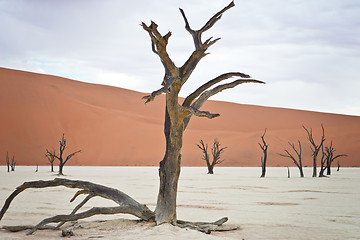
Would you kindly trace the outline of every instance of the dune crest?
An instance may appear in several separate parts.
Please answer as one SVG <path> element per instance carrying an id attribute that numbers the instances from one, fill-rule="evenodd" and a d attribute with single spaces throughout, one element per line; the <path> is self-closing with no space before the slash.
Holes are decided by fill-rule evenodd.
<path id="1" fill-rule="evenodd" d="M 68 142 L 68 153 L 81 148 L 82 152 L 69 161 L 66 165 L 112 166 L 157 166 L 163 156 L 165 148 L 165 141 L 163 136 L 164 98 L 160 97 L 145 106 L 142 98 L 146 94 L 114 87 L 85 83 L 54 76 L 0 68 L 0 82 L 1 86 L 0 103 L 0 160 L 0 164 L 4 165 L 7 150 L 10 156 L 14 155 L 18 165 L 44 165 L 49 164 L 45 156 L 46 148 L 57 148 L 63 132 Z M 225 161 L 219 166 L 260 166 L 261 150 L 258 145 L 262 132 L 267 128 L 266 140 L 269 145 L 268 166 L 293 166 L 293 162 L 278 155 L 285 148 L 289 149 L 288 141 L 295 142 L 300 139 L 303 146 L 304 165 L 311 166 L 311 156 L 310 147 L 302 126 L 312 127 L 315 139 L 321 138 L 321 123 L 325 126 L 326 145 L 332 140 L 337 154 L 345 154 L 349 156 L 340 159 L 341 165 L 345 167 L 360 166 L 359 156 L 360 152 L 360 117 L 325 113 L 255 106 L 215 101 L 207 101 L 201 109 L 222 114 L 213 120 L 193 117 L 184 135 L 182 166 L 205 166 L 205 162 L 201 159 L 202 152 L 194 145 L 202 139 L 210 145 L 216 137 L 223 146 L 227 148 L 223 155 Z"/>

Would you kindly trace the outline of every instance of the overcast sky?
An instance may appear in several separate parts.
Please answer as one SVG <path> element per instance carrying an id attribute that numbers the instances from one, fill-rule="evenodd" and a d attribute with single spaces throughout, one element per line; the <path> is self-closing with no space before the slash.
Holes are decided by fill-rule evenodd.
<path id="1" fill-rule="evenodd" d="M 212 99 L 248 104 L 355 115 L 360 116 L 360 0 L 235 0 L 235 7 L 225 12 L 221 20 L 212 28 L 204 34 L 204 39 L 212 36 L 222 38 L 208 50 L 211 54 L 202 59 L 180 94 L 184 97 L 205 82 L 225 72 L 239 71 L 266 82 L 266 84 L 245 84 L 218 94 Z M 169 54 L 177 66 L 181 66 L 194 49 L 192 38 L 184 28 L 184 23 L 178 7 L 183 8 L 193 29 L 201 28 L 208 19 L 228 4 L 229 0 L 99 0 L 0 0 L 0 66 L 10 68 L 55 75 L 82 81 L 116 86 L 148 93 L 158 89 L 162 81 L 164 70 L 157 55 L 152 52 L 149 36 L 139 25 L 143 20 L 148 25 L 152 19 L 159 25 L 159 30 L 164 36 L 168 31 L 172 32 L 168 47 Z"/>

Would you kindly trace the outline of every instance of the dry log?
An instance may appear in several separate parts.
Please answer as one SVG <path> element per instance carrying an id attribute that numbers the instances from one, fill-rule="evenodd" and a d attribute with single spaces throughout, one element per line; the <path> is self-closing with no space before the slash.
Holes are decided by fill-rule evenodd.
<path id="1" fill-rule="evenodd" d="M 230 231 L 239 229 L 239 226 L 223 226 L 222 224 L 228 221 L 228 219 L 229 218 L 225 217 L 213 222 L 194 222 L 178 220 L 176 226 L 183 228 L 188 228 L 206 233 L 206 234 L 210 234 L 212 230 L 213 231 Z"/>
<path id="2" fill-rule="evenodd" d="M 23 191 L 29 188 L 43 188 L 61 186 L 72 188 L 78 188 L 83 190 L 76 193 L 72 200 L 82 193 L 90 193 L 74 210 L 70 215 L 60 215 L 45 219 L 37 225 L 29 232 L 30 234 L 49 223 L 54 222 L 58 222 L 62 223 L 72 221 L 92 216 L 98 214 L 110 214 L 125 213 L 133 215 L 147 221 L 154 218 L 154 212 L 149 209 L 146 205 L 141 204 L 126 194 L 116 189 L 85 181 L 64 179 L 60 178 L 55 178 L 54 180 L 44 181 L 38 181 L 26 182 L 20 186 L 7 198 L 3 207 L 0 212 L 0 220 L 1 220 L 14 198 Z M 120 206 L 114 207 L 93 208 L 87 211 L 81 213 L 75 214 L 76 211 L 85 204 L 88 200 L 94 196 L 98 196 L 112 200 Z"/>

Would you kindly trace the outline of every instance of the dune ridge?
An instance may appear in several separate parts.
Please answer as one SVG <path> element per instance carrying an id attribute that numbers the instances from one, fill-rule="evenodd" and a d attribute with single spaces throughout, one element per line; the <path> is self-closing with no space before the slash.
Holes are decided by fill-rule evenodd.
<path id="1" fill-rule="evenodd" d="M 67 154 L 81 148 L 82 152 L 69 161 L 66 165 L 112 166 L 157 166 L 164 154 L 165 144 L 163 135 L 164 97 L 160 96 L 146 106 L 141 98 L 146 94 L 124 89 L 81 82 L 60 77 L 3 68 L 0 68 L 0 82 L 1 86 L 0 103 L 0 164 L 5 165 L 5 158 L 7 150 L 10 156 L 14 155 L 18 165 L 48 165 L 45 155 L 46 149 L 58 148 L 58 142 L 64 132 L 68 143 Z M 291 161 L 278 155 L 285 148 L 289 149 L 287 141 L 296 142 L 300 139 L 303 146 L 303 157 L 304 165 L 311 166 L 311 152 L 303 126 L 312 127 L 315 139 L 319 139 L 321 132 L 321 122 L 324 126 L 327 146 L 332 140 L 337 154 L 348 154 L 348 157 L 340 158 L 341 166 L 347 167 L 360 166 L 360 116 L 353 116 L 238 104 L 218 101 L 207 101 L 201 109 L 222 114 L 213 120 L 193 117 L 184 136 L 182 159 L 182 166 L 205 166 L 205 162 L 201 159 L 202 152 L 194 145 L 202 139 L 210 145 L 215 137 L 227 148 L 222 156 L 225 160 L 221 166 L 259 166 L 262 153 L 258 143 L 266 127 L 267 131 L 265 138 L 269 144 L 268 166 L 294 166 Z"/>

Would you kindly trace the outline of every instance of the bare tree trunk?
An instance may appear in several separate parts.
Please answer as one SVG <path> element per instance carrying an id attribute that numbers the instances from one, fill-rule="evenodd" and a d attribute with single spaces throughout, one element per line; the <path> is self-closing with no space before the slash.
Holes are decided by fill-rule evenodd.
<path id="1" fill-rule="evenodd" d="M 14 157 L 13 155 L 12 160 L 10 167 L 11 165 L 11 171 L 15 171 L 16 161 L 15 162 Z"/>
<path id="2" fill-rule="evenodd" d="M 159 224 L 167 222 L 170 223 L 175 224 L 177 219 L 176 214 L 176 205 L 178 181 L 180 173 L 181 156 L 181 152 L 184 128 L 184 119 L 187 114 L 182 114 L 177 110 L 178 106 L 178 89 L 174 87 L 170 93 L 166 94 L 166 106 L 164 131 L 166 142 L 166 150 L 164 158 L 160 163 L 159 175 L 160 179 L 160 183 L 155 215 L 156 223 Z"/>
<path id="3" fill-rule="evenodd" d="M 317 177 L 317 154 L 315 155 L 314 153 L 313 158 L 313 172 L 312 177 Z"/>
<path id="4" fill-rule="evenodd" d="M 267 130 L 265 127 L 264 133 L 261 137 L 262 143 L 258 143 L 263 152 L 263 157 L 261 157 L 261 163 L 262 169 L 262 173 L 260 177 L 265 177 L 266 171 L 267 154 L 267 152 L 269 144 L 266 144 L 264 137 L 266 133 L 266 129 Z"/>
<path id="5" fill-rule="evenodd" d="M 338 160 L 337 165 L 337 171 L 341 170 L 340 169 L 340 164 Z"/>
<path id="6" fill-rule="evenodd" d="M 266 173 L 266 165 L 267 155 L 268 154 L 264 153 L 264 157 L 261 161 L 262 165 L 262 173 L 260 177 L 265 177 Z"/>
<path id="7" fill-rule="evenodd" d="M 7 171 L 8 172 L 10 172 L 10 162 L 8 154 L 8 153 L 7 151 L 6 157 Z"/>
<path id="8" fill-rule="evenodd" d="M 331 165 L 329 165 L 326 167 L 327 171 L 326 175 L 331 175 Z"/>
<path id="9" fill-rule="evenodd" d="M 63 168 L 64 164 L 63 163 L 59 163 L 59 170 L 58 174 L 61 175 L 63 175 Z"/>
<path id="10" fill-rule="evenodd" d="M 301 176 L 303 179 L 304 176 L 303 169 L 299 167 L 300 174 L 300 178 Z"/>
<path id="11" fill-rule="evenodd" d="M 290 171 L 289 167 L 287 167 L 288 177 L 289 179 L 290 177 Z"/>
<path id="12" fill-rule="evenodd" d="M 313 172 L 312 177 L 317 177 L 317 157 L 319 152 L 322 147 L 325 140 L 324 129 L 323 125 L 321 123 L 322 132 L 322 136 L 320 142 L 320 144 L 316 144 L 313 137 L 312 130 L 310 127 L 310 132 L 304 125 L 303 127 L 307 133 L 309 142 L 311 143 L 311 149 L 313 153 Z"/>

